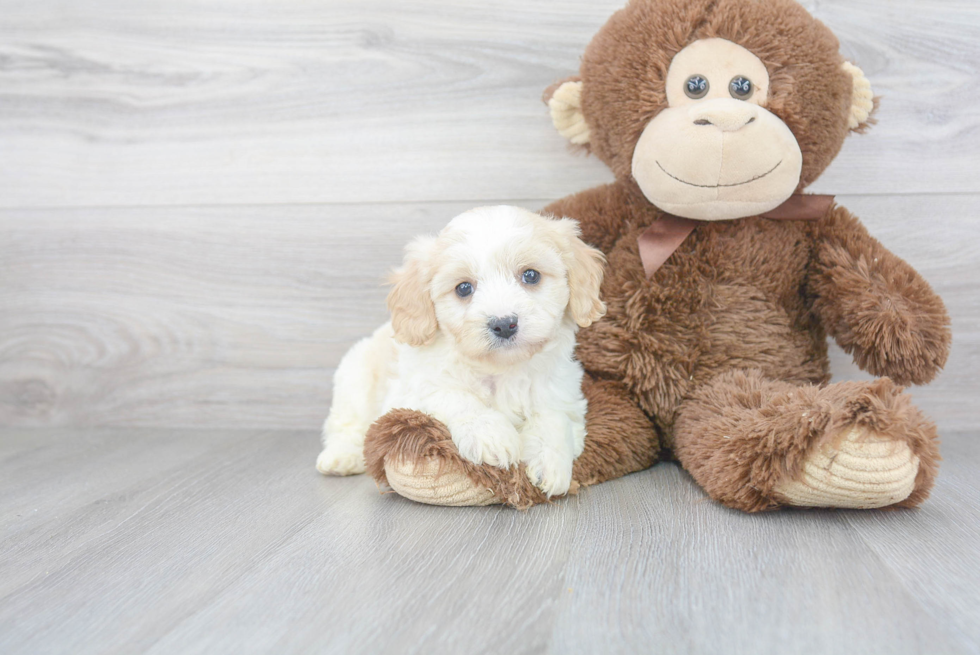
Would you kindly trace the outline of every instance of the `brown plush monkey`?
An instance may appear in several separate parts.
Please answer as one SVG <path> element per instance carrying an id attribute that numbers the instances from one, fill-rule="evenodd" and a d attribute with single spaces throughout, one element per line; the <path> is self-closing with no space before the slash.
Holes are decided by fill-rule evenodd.
<path id="1" fill-rule="evenodd" d="M 746 512 L 800 506 L 867 508 L 919 505 L 929 493 L 939 461 L 935 429 L 897 385 L 928 383 L 946 362 L 950 340 L 949 319 L 942 302 L 913 268 L 881 246 L 847 210 L 821 197 L 799 195 L 829 166 L 849 132 L 867 129 L 874 106 L 870 86 L 858 68 L 842 59 L 835 35 L 793 0 L 634 0 L 610 19 L 587 47 L 578 76 L 545 92 L 558 132 L 611 166 L 617 182 L 563 198 L 544 211 L 579 220 L 585 238 L 609 258 L 602 294 L 609 311 L 603 320 L 579 333 L 578 355 L 587 372 L 584 390 L 589 403 L 586 447 L 573 470 L 576 485 L 589 485 L 647 468 L 663 457 L 675 457 L 713 499 Z M 429 416 L 396 409 L 371 427 L 365 449 L 369 473 L 404 496 L 432 504 L 469 505 L 503 502 L 521 508 L 546 500 L 520 469 L 504 470 L 471 464 L 459 457 L 445 428 Z M 826 342 L 828 334 L 877 380 L 830 384 Z"/>

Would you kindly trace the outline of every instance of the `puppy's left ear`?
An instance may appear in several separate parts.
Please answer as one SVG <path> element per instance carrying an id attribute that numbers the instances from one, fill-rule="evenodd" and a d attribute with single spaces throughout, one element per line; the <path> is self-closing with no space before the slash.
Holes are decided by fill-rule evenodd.
<path id="1" fill-rule="evenodd" d="M 581 239 L 578 223 L 571 219 L 563 218 L 552 221 L 562 258 L 567 270 L 570 293 L 569 308 L 572 317 L 580 327 L 587 327 L 602 317 L 607 310 L 599 295 L 604 271 L 605 257 L 602 252 L 585 244 Z"/>

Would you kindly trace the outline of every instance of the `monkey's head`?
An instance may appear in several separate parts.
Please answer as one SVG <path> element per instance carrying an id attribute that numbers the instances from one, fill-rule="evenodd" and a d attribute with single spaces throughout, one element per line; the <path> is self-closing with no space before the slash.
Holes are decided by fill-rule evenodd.
<path id="1" fill-rule="evenodd" d="M 834 159 L 849 132 L 866 129 L 875 105 L 869 82 L 857 67 L 843 60 L 836 37 L 794 0 L 632 0 L 627 7 L 614 14 L 587 47 L 578 76 L 550 87 L 546 94 L 556 128 L 574 144 L 586 147 L 608 165 L 619 179 L 636 185 L 651 203 L 673 215 L 704 220 L 724 220 L 764 214 L 813 182 Z"/>

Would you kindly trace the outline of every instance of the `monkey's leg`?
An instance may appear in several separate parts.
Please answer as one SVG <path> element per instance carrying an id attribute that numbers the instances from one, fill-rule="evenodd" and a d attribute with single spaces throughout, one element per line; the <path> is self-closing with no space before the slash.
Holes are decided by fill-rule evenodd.
<path id="1" fill-rule="evenodd" d="M 753 512 L 788 506 L 858 508 L 896 506 L 913 507 L 925 500 L 933 484 L 939 459 L 935 427 L 887 377 L 869 382 L 843 382 L 824 387 L 802 386 L 766 379 L 758 371 L 732 371 L 699 388 L 682 406 L 675 425 L 674 452 L 682 464 L 711 497 L 735 509 Z"/>
<path id="2" fill-rule="evenodd" d="M 638 406 L 624 386 L 618 382 L 602 379 L 594 380 L 587 376 L 583 379 L 583 392 L 588 402 L 586 421 L 587 435 L 583 452 L 575 461 L 573 471 L 573 485 L 589 486 L 648 468 L 658 461 L 661 448 L 659 437 L 652 422 Z"/>
<path id="3" fill-rule="evenodd" d="M 400 495 L 421 503 L 448 506 L 480 506 L 505 503 L 521 509 L 546 500 L 546 496 L 531 483 L 524 472 L 523 465 L 506 469 L 472 463 L 460 455 L 447 427 L 435 418 L 416 410 L 394 409 L 377 420 L 368 430 L 364 450 L 368 473 L 382 486 L 387 486 Z"/>

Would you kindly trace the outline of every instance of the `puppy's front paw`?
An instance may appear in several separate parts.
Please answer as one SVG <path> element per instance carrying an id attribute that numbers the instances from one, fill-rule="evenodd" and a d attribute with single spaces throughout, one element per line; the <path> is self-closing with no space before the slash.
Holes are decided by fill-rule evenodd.
<path id="1" fill-rule="evenodd" d="M 327 445 L 317 458 L 316 470 L 325 475 L 333 475 L 344 476 L 365 473 L 366 465 L 362 447 L 344 443 L 332 443 Z"/>
<path id="2" fill-rule="evenodd" d="M 558 453 L 541 452 L 525 462 L 527 475 L 533 483 L 550 497 L 563 495 L 568 492 L 572 478 L 573 462 L 570 457 L 566 457 Z"/>
<path id="3" fill-rule="evenodd" d="M 461 455 L 466 459 L 477 464 L 486 464 L 502 468 L 508 468 L 521 462 L 522 444 L 520 436 L 514 426 L 500 414 L 488 414 L 452 427 L 452 437 Z"/>

